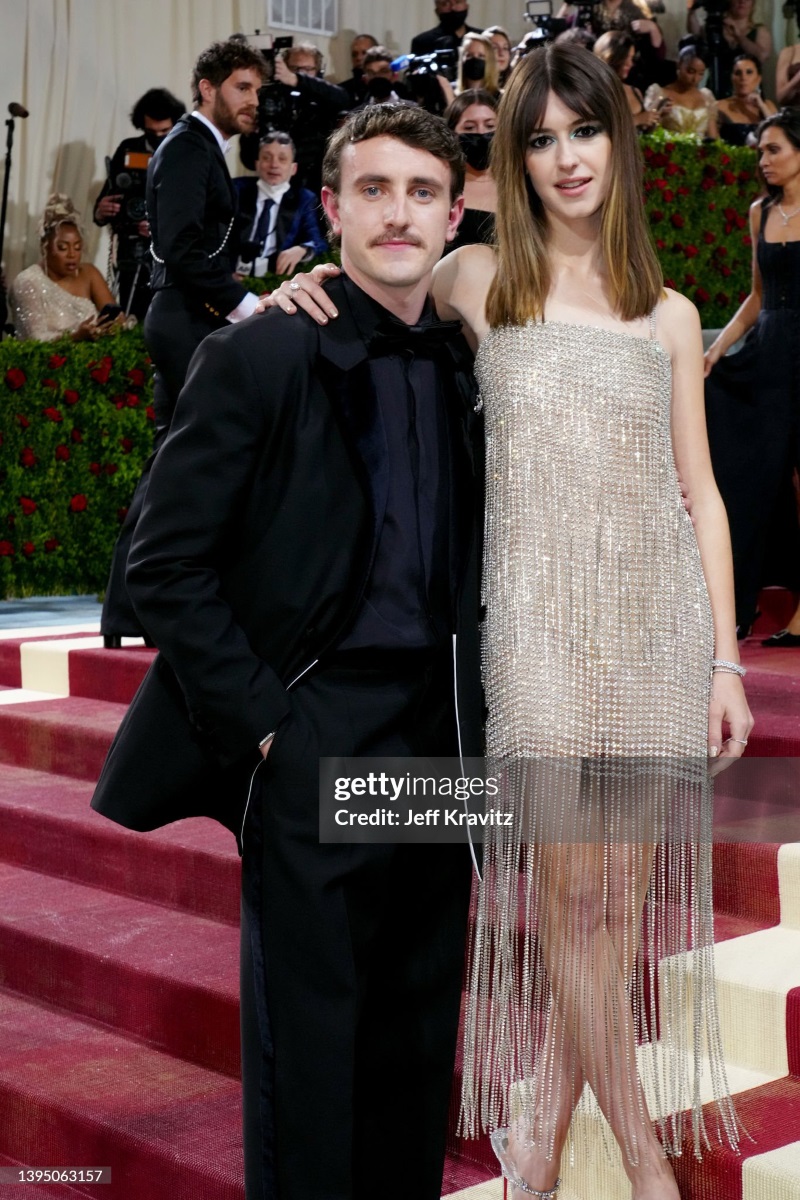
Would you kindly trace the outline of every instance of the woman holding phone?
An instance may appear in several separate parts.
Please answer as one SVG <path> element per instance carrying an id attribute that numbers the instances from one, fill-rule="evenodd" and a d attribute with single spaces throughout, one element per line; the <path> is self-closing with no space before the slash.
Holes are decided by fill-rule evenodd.
<path id="1" fill-rule="evenodd" d="M 68 334 L 74 341 L 95 340 L 123 321 L 123 317 L 105 281 L 95 266 L 81 261 L 83 244 L 80 216 L 69 197 L 54 193 L 47 202 L 40 227 L 41 261 L 22 271 L 13 282 L 9 292 L 11 315 L 17 338 L 27 340 L 50 341 Z"/>

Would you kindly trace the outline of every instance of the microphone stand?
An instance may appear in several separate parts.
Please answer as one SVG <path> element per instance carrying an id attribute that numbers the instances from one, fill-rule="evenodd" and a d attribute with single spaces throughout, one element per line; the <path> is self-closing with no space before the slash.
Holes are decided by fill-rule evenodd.
<path id="1" fill-rule="evenodd" d="M 5 166 L 5 172 L 2 197 L 2 207 L 0 211 L 0 261 L 1 263 L 4 244 L 8 198 L 14 130 L 15 126 L 14 117 L 10 116 L 6 121 L 7 131 Z"/>

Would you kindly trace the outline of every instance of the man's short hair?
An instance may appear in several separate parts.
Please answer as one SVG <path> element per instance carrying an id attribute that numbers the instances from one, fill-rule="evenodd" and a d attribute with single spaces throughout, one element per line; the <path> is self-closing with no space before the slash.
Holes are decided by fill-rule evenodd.
<path id="1" fill-rule="evenodd" d="M 276 143 L 289 146 L 294 157 L 296 157 L 296 146 L 291 136 L 285 131 L 274 129 L 270 129 L 261 137 L 258 144 L 259 152 L 262 147 Z"/>
<path id="2" fill-rule="evenodd" d="M 194 66 L 191 83 L 194 104 L 200 104 L 202 99 L 199 87 L 200 80 L 206 79 L 216 89 L 235 71 L 241 69 L 251 69 L 259 73 L 263 81 L 266 73 L 266 63 L 261 53 L 251 47 L 242 39 L 231 39 L 227 41 L 214 43 L 201 53 Z"/>
<path id="3" fill-rule="evenodd" d="M 341 157 L 345 146 L 383 136 L 391 137 L 411 147 L 429 152 L 436 158 L 448 164 L 451 175 L 451 200 L 455 200 L 463 192 L 465 176 L 464 158 L 458 139 L 442 119 L 417 106 L 403 103 L 387 103 L 368 106 L 351 114 L 329 140 L 322 166 L 322 183 L 335 194 L 339 194 L 341 183 Z"/>
<path id="4" fill-rule="evenodd" d="M 131 125 L 140 130 L 144 130 L 144 121 L 145 117 L 158 121 L 171 120 L 173 124 L 186 112 L 185 105 L 169 91 L 164 88 L 154 88 L 149 90 L 137 100 L 130 114 Z"/>
<path id="5" fill-rule="evenodd" d="M 393 60 L 392 54 L 383 45 L 377 45 L 366 52 L 363 63 L 362 68 L 373 62 L 380 61 L 385 61 L 391 64 Z"/>
<path id="6" fill-rule="evenodd" d="M 369 40 L 373 47 L 377 47 L 379 43 L 376 37 L 368 33 L 359 33 L 351 40 L 351 50 L 357 41 Z"/>
<path id="7" fill-rule="evenodd" d="M 298 52 L 313 55 L 315 60 L 315 66 L 317 73 L 321 72 L 323 64 L 323 55 L 321 50 L 314 44 L 310 42 L 300 42 L 292 45 L 281 52 L 284 60 L 287 66 L 291 67 L 291 57 Z"/>

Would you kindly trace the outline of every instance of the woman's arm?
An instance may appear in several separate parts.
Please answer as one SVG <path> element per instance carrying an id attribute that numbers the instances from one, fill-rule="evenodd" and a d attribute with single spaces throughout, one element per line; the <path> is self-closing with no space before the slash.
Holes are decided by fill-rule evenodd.
<path id="1" fill-rule="evenodd" d="M 89 287 L 89 297 L 99 311 L 105 304 L 115 304 L 116 302 L 105 280 L 95 265 L 83 263 L 80 271 L 85 272 Z"/>
<path id="2" fill-rule="evenodd" d="M 773 47 L 773 40 L 770 31 L 763 25 L 757 25 L 753 40 L 748 37 L 746 32 L 739 34 L 738 41 L 740 52 L 752 55 L 763 64 L 772 53 Z"/>
<path id="3" fill-rule="evenodd" d="M 672 360 L 672 437 L 676 469 L 692 499 L 692 516 L 713 616 L 715 658 L 738 663 L 739 655 L 736 632 L 732 558 L 726 512 L 714 479 L 707 438 L 704 403 L 702 338 L 699 315 L 690 301 L 674 292 L 668 292 L 668 298 L 658 312 L 659 335 Z M 709 715 L 709 755 L 716 757 L 714 746 L 721 757 L 739 757 L 753 723 L 740 678 L 736 674 L 714 674 Z M 730 738 L 742 741 L 724 740 L 723 723 L 729 726 Z"/>
<path id="4" fill-rule="evenodd" d="M 794 55 L 794 46 L 788 46 L 781 50 L 776 67 L 776 94 L 778 104 L 782 106 L 794 104 L 800 102 L 800 67 L 794 74 L 793 78 L 789 79 L 789 69 L 792 63 Z"/>
<path id="5" fill-rule="evenodd" d="M 462 247 L 441 259 L 434 268 L 432 280 L 432 295 L 437 313 L 441 319 L 458 319 L 463 323 L 465 335 L 474 352 L 488 330 L 485 308 L 489 289 L 495 274 L 497 262 L 495 252 L 490 246 L 478 244 Z"/>
<path id="6" fill-rule="evenodd" d="M 715 140 L 719 138 L 719 131 L 717 115 L 718 103 L 709 88 L 703 88 L 701 91 L 706 101 L 708 111 L 707 136 Z"/>
<path id="7" fill-rule="evenodd" d="M 757 245 L 763 210 L 761 200 L 758 200 L 751 205 L 749 214 L 750 232 L 752 243 L 752 268 L 751 291 L 729 322 L 720 332 L 705 354 L 705 375 L 709 374 L 712 368 L 734 343 L 738 341 L 755 323 L 761 310 L 762 282 L 757 255 Z"/>

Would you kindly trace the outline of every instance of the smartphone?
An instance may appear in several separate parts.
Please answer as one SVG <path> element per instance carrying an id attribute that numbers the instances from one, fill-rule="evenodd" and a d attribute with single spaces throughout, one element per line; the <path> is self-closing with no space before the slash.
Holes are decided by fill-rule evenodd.
<path id="1" fill-rule="evenodd" d="M 106 303 L 101 309 L 98 315 L 98 322 L 108 322 L 113 321 L 119 315 L 124 313 L 124 308 L 116 304 L 112 304 Z"/>

